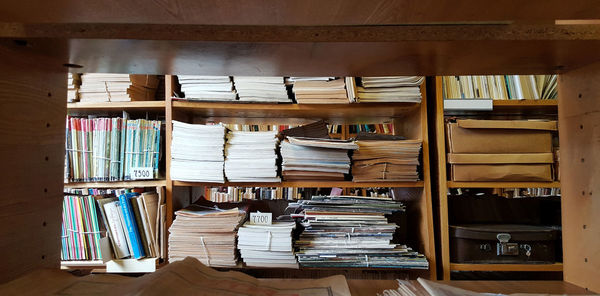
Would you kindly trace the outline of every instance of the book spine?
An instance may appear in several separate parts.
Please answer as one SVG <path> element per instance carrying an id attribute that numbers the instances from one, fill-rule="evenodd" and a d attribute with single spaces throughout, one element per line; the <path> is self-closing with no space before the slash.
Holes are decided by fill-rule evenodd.
<path id="1" fill-rule="evenodd" d="M 107 229 L 109 229 L 114 248 L 115 254 L 117 258 L 121 258 L 130 257 L 130 252 L 126 240 L 126 236 L 124 232 L 119 213 L 120 209 L 120 202 L 115 201 L 115 202 L 106 203 L 104 206 L 108 226 Z"/>
<path id="2" fill-rule="evenodd" d="M 141 245 L 141 241 L 140 234 L 138 230 L 137 224 L 133 215 L 133 213 L 130 198 L 128 195 L 119 195 L 119 200 L 124 217 L 124 219 L 131 243 L 132 248 L 133 258 L 138 259 L 144 257 L 144 251 Z"/>

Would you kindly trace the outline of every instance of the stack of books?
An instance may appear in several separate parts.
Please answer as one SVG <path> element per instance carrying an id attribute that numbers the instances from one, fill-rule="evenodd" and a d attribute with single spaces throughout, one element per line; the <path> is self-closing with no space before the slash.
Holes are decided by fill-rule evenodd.
<path id="1" fill-rule="evenodd" d="M 352 171 L 353 181 L 358 182 L 388 181 L 397 182 L 402 182 L 419 181 L 418 169 L 420 151 L 423 142 L 419 140 L 359 140 L 355 142 L 359 147 L 352 156 Z"/>
<path id="2" fill-rule="evenodd" d="M 68 73 L 67 86 L 67 102 L 77 102 L 79 99 L 79 94 L 78 92 L 81 82 L 79 74 Z"/>
<path id="3" fill-rule="evenodd" d="M 389 76 L 387 77 L 361 77 L 359 85 L 357 88 L 358 96 L 358 102 L 362 103 L 371 102 L 410 102 L 421 103 L 421 95 L 420 86 L 424 80 L 424 76 Z"/>
<path id="4" fill-rule="evenodd" d="M 156 75 L 117 74 L 90 73 L 81 74 L 81 85 L 79 91 L 79 97 L 81 102 L 101 102 L 124 101 L 143 101 L 154 100 L 159 81 Z"/>
<path id="5" fill-rule="evenodd" d="M 209 76 L 187 75 L 177 75 L 178 79 L 181 86 L 181 90 L 184 94 L 185 99 L 189 100 L 210 101 L 236 101 L 237 95 L 233 87 L 233 84 L 230 76 Z"/>
<path id="6" fill-rule="evenodd" d="M 281 144 L 282 166 L 282 172 L 284 180 L 344 180 L 344 174 L 349 174 L 350 164 L 350 157 L 347 155 L 349 150 L 357 149 L 359 147 L 352 141 L 329 139 L 314 138 L 288 137 Z"/>
<path id="7" fill-rule="evenodd" d="M 273 222 L 272 225 L 257 225 L 246 222 L 238 231 L 238 248 L 240 251 L 242 259 L 247 266 L 262 267 L 289 268 L 298 268 L 297 261 L 293 251 L 292 236 L 292 232 L 296 225 L 296 222 Z"/>
<path id="8" fill-rule="evenodd" d="M 175 212 L 176 217 L 170 229 L 168 253 L 169 257 L 169 262 L 173 262 L 184 259 L 189 256 L 196 258 L 206 265 L 211 266 L 232 267 L 236 266 L 237 261 L 236 252 L 236 231 L 245 219 L 246 213 L 237 209 L 224 210 L 216 208 L 208 208 L 196 205 L 193 205 L 184 209 Z"/>
<path id="9" fill-rule="evenodd" d="M 213 125 L 191 124 L 177 121 L 173 121 L 173 132 L 171 150 L 171 168 L 170 172 L 172 180 L 195 182 L 209 182 L 224 183 L 224 173 L 223 175 L 224 163 L 225 128 L 221 125 Z"/>
<path id="10" fill-rule="evenodd" d="M 310 267 L 334 267 L 341 268 L 360 267 L 367 268 L 371 267 L 428 269 L 428 261 L 424 256 L 404 245 L 395 244 L 391 242 L 397 225 L 389 222 L 384 215 L 404 210 L 404 205 L 391 199 L 351 196 L 313 196 L 312 200 L 303 200 L 291 206 L 301 208 L 303 216 L 302 225 L 306 228 L 295 243 L 296 255 L 301 266 Z"/>
<path id="11" fill-rule="evenodd" d="M 209 200 L 213 202 L 241 202 L 245 199 L 248 200 L 293 200 L 306 198 L 318 194 L 330 194 L 332 188 L 309 188 L 287 187 L 250 187 L 232 186 L 210 187 L 206 186 L 204 192 L 204 196 Z"/>
<path id="12" fill-rule="evenodd" d="M 529 100 L 546 99 L 557 99 L 557 75 L 487 75 L 473 76 L 444 76 L 442 79 L 444 98 L 451 99 L 476 99 L 513 100 L 525 99 Z"/>
<path id="13" fill-rule="evenodd" d="M 143 119 L 133 120 L 122 118 L 83 118 L 67 117 L 66 140 L 65 182 L 100 182 L 130 180 L 137 178 L 132 176 L 133 168 L 151 168 L 153 174 L 152 178 L 158 178 L 158 165 L 160 157 L 160 138 L 161 122 Z"/>
<path id="14" fill-rule="evenodd" d="M 66 261 L 77 260 L 97 260 L 102 259 L 100 244 L 100 231 L 99 222 L 96 213 L 95 199 L 91 196 L 65 196 L 63 202 L 62 227 L 62 244 L 61 259 Z"/>
<path id="15" fill-rule="evenodd" d="M 336 103 L 346 104 L 350 102 L 346 88 L 345 79 L 341 78 L 336 79 L 331 77 L 293 77 L 288 81 L 293 82 L 293 91 L 295 95 L 295 98 L 298 104 L 338 104 Z"/>
<path id="16" fill-rule="evenodd" d="M 261 77 L 239 76 L 234 76 L 234 85 L 239 97 L 239 102 L 256 102 L 279 103 L 291 103 L 292 101 L 288 96 L 286 87 L 283 77 Z"/>
<path id="17" fill-rule="evenodd" d="M 277 158 L 276 150 L 279 140 L 277 137 L 277 131 L 257 132 L 229 131 L 227 134 L 227 143 L 225 147 L 225 174 L 228 180 L 234 182 L 279 182 L 281 181 L 278 175 Z"/>

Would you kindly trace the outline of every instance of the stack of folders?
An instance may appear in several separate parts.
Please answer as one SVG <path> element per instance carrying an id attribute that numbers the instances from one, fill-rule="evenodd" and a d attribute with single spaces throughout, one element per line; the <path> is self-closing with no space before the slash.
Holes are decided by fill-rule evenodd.
<path id="1" fill-rule="evenodd" d="M 404 205 L 391 199 L 350 196 L 313 196 L 312 200 L 303 200 L 291 206 L 301 208 L 304 215 L 302 225 L 306 228 L 295 243 L 299 264 L 308 267 L 362 267 L 405 268 L 428 269 L 428 261 L 424 256 L 406 246 L 390 242 L 398 225 L 389 222 L 384 215 L 391 214 L 396 211 L 404 211 Z"/>
<path id="2" fill-rule="evenodd" d="M 100 244 L 101 233 L 100 232 L 99 222 L 97 218 L 95 201 L 92 196 L 65 196 L 63 202 L 62 229 L 62 246 L 61 259 L 66 261 L 77 260 L 97 260 L 102 259 Z"/>
<path id="3" fill-rule="evenodd" d="M 161 122 L 143 119 L 133 120 L 122 118 L 91 118 L 93 119 L 67 117 L 66 136 L 66 145 L 65 182 L 101 182 L 125 180 L 133 179 L 132 173 L 134 168 L 138 167 L 149 168 L 153 170 L 153 178 L 158 178 L 158 165 L 160 157 L 160 138 Z"/>
<path id="4" fill-rule="evenodd" d="M 234 182 L 281 182 L 277 170 L 277 158 L 276 150 L 279 140 L 277 137 L 277 131 L 258 132 L 229 131 L 227 134 L 227 143 L 225 147 L 225 174 L 228 180 Z"/>
<path id="5" fill-rule="evenodd" d="M 282 167 L 282 173 L 285 180 L 344 180 L 344 174 L 349 174 L 350 164 L 350 158 L 347 151 L 359 148 L 353 141 L 313 138 L 289 137 L 281 143 Z"/>
<path id="6" fill-rule="evenodd" d="M 79 94 L 78 92 L 81 82 L 79 74 L 68 73 L 67 86 L 67 102 L 75 102 L 79 100 Z"/>
<path id="7" fill-rule="evenodd" d="M 81 75 L 81 86 L 79 90 L 80 102 L 100 102 L 123 101 L 143 101 L 154 100 L 159 81 L 156 75 L 117 74 L 91 73 L 86 73 Z"/>
<path id="8" fill-rule="evenodd" d="M 288 95 L 285 83 L 283 77 L 261 77 L 239 76 L 234 76 L 234 82 L 235 88 L 238 94 L 240 102 L 257 102 L 280 103 L 290 103 L 292 102 Z"/>
<path id="9" fill-rule="evenodd" d="M 107 232 L 110 239 L 115 258 L 130 258 L 139 259 L 145 257 L 164 257 L 164 249 L 166 206 L 163 202 L 162 196 L 153 191 L 140 194 L 134 193 L 125 193 L 121 194 L 117 197 L 99 199 L 98 203 Z"/>
<path id="10" fill-rule="evenodd" d="M 413 102 L 417 103 L 421 102 L 421 95 L 420 86 L 424 80 L 424 76 L 390 76 L 388 77 L 362 77 L 360 85 L 357 89 L 358 93 L 358 102 L 362 103 L 371 102 Z"/>
<path id="11" fill-rule="evenodd" d="M 196 205 L 192 205 L 175 213 L 176 217 L 169 230 L 169 246 L 168 253 L 170 262 L 182 260 L 189 256 L 196 258 L 206 265 L 211 266 L 231 267 L 236 266 L 236 231 L 245 219 L 246 213 L 236 208 L 227 210 L 215 208 L 208 208 Z"/>
<path id="12" fill-rule="evenodd" d="M 262 267 L 291 268 L 298 268 L 297 261 L 293 251 L 292 236 L 292 232 L 296 225 L 295 222 L 275 222 L 271 225 L 257 225 L 246 222 L 238 231 L 238 248 L 240 251 L 242 259 L 247 266 Z"/>
<path id="13" fill-rule="evenodd" d="M 181 87 L 181 91 L 184 93 L 185 99 L 189 100 L 208 101 L 236 101 L 237 95 L 233 87 L 233 84 L 230 76 L 209 76 L 187 75 L 177 75 Z"/>
<path id="14" fill-rule="evenodd" d="M 212 125 L 190 124 L 177 121 L 173 121 L 173 131 L 171 151 L 171 168 L 170 172 L 172 180 L 195 182 L 211 182 L 224 183 L 224 155 L 225 133 L 226 129 L 221 125 Z"/>
<path id="15" fill-rule="evenodd" d="M 457 99 L 461 98 L 474 99 L 480 98 L 487 99 L 509 100 L 514 99 L 526 99 L 530 100 L 545 99 L 557 99 L 557 75 L 493 75 L 477 76 L 444 76 L 442 79 L 444 98 L 451 99 Z"/>
<path id="16" fill-rule="evenodd" d="M 345 79 L 341 78 L 323 77 L 313 77 L 312 79 L 296 77 L 289 78 L 293 83 L 293 91 L 295 95 L 295 98 L 298 104 L 335 104 L 337 103 L 346 104 L 350 102 L 346 88 Z"/>
<path id="17" fill-rule="evenodd" d="M 419 177 L 418 171 L 419 157 L 422 141 L 418 140 L 357 140 L 356 143 L 359 148 L 354 153 L 352 157 L 353 162 L 352 171 L 353 181 L 358 182 L 387 181 L 402 182 L 418 181 Z"/>

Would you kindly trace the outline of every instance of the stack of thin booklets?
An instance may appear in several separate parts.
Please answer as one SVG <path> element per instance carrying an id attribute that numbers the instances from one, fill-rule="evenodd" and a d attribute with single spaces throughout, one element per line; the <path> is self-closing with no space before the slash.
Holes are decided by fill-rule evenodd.
<path id="1" fill-rule="evenodd" d="M 469 76 L 444 76 L 442 79 L 444 98 L 451 99 L 497 99 L 501 100 L 514 99 L 526 99 L 530 100 L 545 99 L 556 99 L 557 95 L 557 75 L 475 75 Z"/>
<path id="2" fill-rule="evenodd" d="M 225 147 L 225 174 L 228 180 L 234 182 L 281 182 L 277 170 L 277 158 L 276 150 L 279 140 L 277 137 L 277 131 L 259 132 L 229 131 L 227 134 L 227 143 Z"/>
<path id="3" fill-rule="evenodd" d="M 153 178 L 158 178 L 158 165 L 160 157 L 160 138 L 161 122 L 142 119 L 133 120 L 124 118 L 83 118 L 67 117 L 66 136 L 65 182 L 101 182 L 125 180 L 131 180 L 135 178 L 132 174 L 135 167 L 151 168 L 153 172 Z"/>
<path id="4" fill-rule="evenodd" d="M 81 82 L 79 74 L 68 73 L 67 86 L 67 102 L 77 102 L 79 99 L 79 94 L 78 92 Z"/>
<path id="5" fill-rule="evenodd" d="M 171 151 L 171 168 L 170 172 L 172 180 L 195 182 L 211 182 L 224 183 L 224 155 L 225 133 L 226 129 L 221 125 L 212 125 L 190 124 L 177 121 L 173 121 L 173 133 Z"/>
<path id="6" fill-rule="evenodd" d="M 295 222 L 275 222 L 271 225 L 257 225 L 246 222 L 238 231 L 238 246 L 243 260 L 247 266 L 264 267 L 289 268 L 298 268 L 297 261 L 293 251 L 292 236 L 292 232 L 296 225 Z"/>
<path id="7" fill-rule="evenodd" d="M 226 210 L 215 208 L 209 208 L 197 205 L 193 205 L 175 212 L 176 216 L 170 229 L 168 254 L 170 262 L 182 260 L 189 256 L 194 257 L 209 266 L 233 267 L 237 264 L 236 251 L 236 231 L 245 219 L 246 213 L 237 208 Z"/>
<path id="8" fill-rule="evenodd" d="M 344 180 L 344 174 L 349 174 L 350 164 L 350 158 L 347 151 L 359 148 L 353 141 L 315 138 L 287 137 L 281 144 L 282 166 L 282 172 L 284 180 Z"/>
<path id="9" fill-rule="evenodd" d="M 100 244 L 100 231 L 99 222 L 96 213 L 95 199 L 91 196 L 65 196 L 63 202 L 62 227 L 62 246 L 61 259 L 66 261 L 77 260 L 97 260 L 102 259 Z"/>
<path id="10" fill-rule="evenodd" d="M 177 75 L 178 79 L 181 86 L 181 90 L 184 94 L 185 99 L 189 100 L 208 101 L 235 101 L 237 97 L 236 91 L 234 90 L 232 81 L 230 76 L 210 76 L 188 75 Z"/>
<path id="11" fill-rule="evenodd" d="M 372 102 L 421 102 L 421 95 L 420 86 L 424 80 L 424 76 L 390 76 L 386 77 L 361 77 L 359 85 L 360 85 L 357 89 L 359 103 Z"/>
<path id="12" fill-rule="evenodd" d="M 345 79 L 341 78 L 325 77 L 293 77 L 288 81 L 293 82 L 293 91 L 295 95 L 295 98 L 298 104 L 335 104 L 339 103 L 344 104 L 350 103 L 346 87 Z"/>
<path id="13" fill-rule="evenodd" d="M 235 76 L 234 79 L 234 85 L 239 97 L 239 102 L 256 102 L 279 103 L 291 103 L 292 101 L 288 96 L 287 90 L 284 81 L 283 77 Z"/>
<path id="14" fill-rule="evenodd" d="M 156 75 L 119 74 L 86 73 L 81 75 L 81 85 L 79 91 L 79 97 L 81 102 L 101 102 L 124 101 L 143 101 L 154 100 L 159 81 Z"/>
<path id="15" fill-rule="evenodd" d="M 310 267 L 357 267 L 404 268 L 427 269 L 429 264 L 424 256 L 404 245 L 399 245 L 391 242 L 397 225 L 389 222 L 385 216 L 396 211 L 404 211 L 404 205 L 388 198 L 359 197 L 355 196 L 313 196 L 311 200 L 301 200 L 291 206 L 300 208 L 304 216 L 302 223 L 305 229 L 295 244 L 297 250 L 296 255 L 301 266 Z"/>
<path id="16" fill-rule="evenodd" d="M 419 140 L 363 140 L 357 139 L 356 143 L 359 147 L 352 156 L 352 171 L 353 181 L 358 182 L 386 181 L 399 182 L 419 181 L 419 176 L 418 172 L 419 158 L 422 142 Z"/>

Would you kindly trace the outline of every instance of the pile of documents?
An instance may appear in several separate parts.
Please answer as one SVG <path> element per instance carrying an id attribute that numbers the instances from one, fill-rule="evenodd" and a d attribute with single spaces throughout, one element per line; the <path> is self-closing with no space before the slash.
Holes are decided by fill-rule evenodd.
<path id="1" fill-rule="evenodd" d="M 295 95 L 295 98 L 298 104 L 330 104 L 339 103 L 346 104 L 350 102 L 346 88 L 345 80 L 342 78 L 335 79 L 334 77 L 293 77 L 288 80 L 293 83 L 293 91 Z"/>
<path id="2" fill-rule="evenodd" d="M 184 209 L 175 212 L 176 217 L 169 230 L 170 234 L 168 239 L 169 243 L 168 252 L 170 262 L 182 260 L 189 256 L 197 259 L 209 266 L 234 267 L 237 261 L 236 254 L 236 231 L 245 218 L 247 214 L 237 208 L 226 210 L 215 208 L 209 208 L 197 205 L 193 205 Z"/>
<path id="3" fill-rule="evenodd" d="M 68 73 L 67 86 L 68 91 L 67 92 L 67 102 L 75 102 L 79 100 L 79 95 L 78 90 L 80 86 L 81 82 L 79 74 Z"/>
<path id="4" fill-rule="evenodd" d="M 224 165 L 224 155 L 225 133 L 226 129 L 221 125 L 212 125 L 190 124 L 177 121 L 173 121 L 173 131 L 171 151 L 171 168 L 170 172 L 172 180 L 195 182 L 210 182 L 225 183 L 223 171 Z"/>
<path id="5" fill-rule="evenodd" d="M 276 150 L 279 140 L 277 137 L 277 131 L 257 132 L 229 131 L 227 135 L 227 143 L 225 147 L 225 174 L 228 180 L 234 182 L 280 182 L 281 180 L 278 175 L 277 170 L 277 158 Z"/>
<path id="6" fill-rule="evenodd" d="M 421 97 L 420 86 L 424 80 L 424 76 L 390 76 L 388 77 L 362 77 L 360 85 L 357 89 L 358 95 L 358 102 L 362 103 L 369 102 L 421 102 Z"/>
<path id="7" fill-rule="evenodd" d="M 189 100 L 210 101 L 236 101 L 237 95 L 233 87 L 233 84 L 229 76 L 210 76 L 188 75 L 177 75 L 178 79 L 181 86 L 181 90 L 184 94 L 185 99 Z"/>
<path id="8" fill-rule="evenodd" d="M 419 159 L 422 141 L 418 140 L 357 140 L 356 143 L 359 148 L 354 153 L 352 157 L 353 162 L 352 169 L 353 181 L 358 182 L 385 181 L 403 182 L 418 181 L 419 177 L 418 171 Z"/>
<path id="9" fill-rule="evenodd" d="M 295 222 L 275 222 L 271 225 L 258 225 L 247 222 L 238 231 L 238 246 L 243 260 L 247 266 L 286 268 L 297 268 L 298 266 L 296 258 L 293 251 L 292 236 L 292 232 L 295 227 Z"/>
<path id="10" fill-rule="evenodd" d="M 143 101 L 154 100 L 159 81 L 156 75 L 119 74 L 89 73 L 81 74 L 81 85 L 79 91 L 79 97 L 81 102 L 101 102 L 124 101 Z"/>
<path id="11" fill-rule="evenodd" d="M 234 82 L 235 88 L 239 96 L 239 101 L 252 102 L 286 103 L 290 103 L 292 102 L 288 95 L 285 83 L 283 77 L 263 77 L 255 76 L 257 77 L 243 76 L 234 76 Z"/>
<path id="12" fill-rule="evenodd" d="M 350 158 L 347 151 L 359 148 L 353 141 L 315 138 L 287 137 L 281 144 L 282 166 L 282 172 L 284 180 L 344 180 L 344 174 L 349 174 L 350 164 Z"/>
<path id="13" fill-rule="evenodd" d="M 406 246 L 392 243 L 393 235 L 398 225 L 389 222 L 384 215 L 399 211 L 404 211 L 404 205 L 389 198 L 383 198 L 348 196 L 313 196 L 311 200 L 301 200 L 290 206 L 300 208 L 304 217 L 302 223 L 305 229 L 295 244 L 297 250 L 296 255 L 301 266 L 310 267 L 371 267 L 428 269 L 428 262 L 424 256 Z"/>

